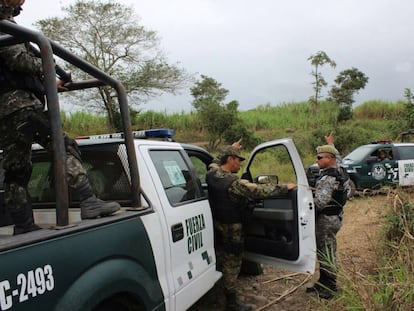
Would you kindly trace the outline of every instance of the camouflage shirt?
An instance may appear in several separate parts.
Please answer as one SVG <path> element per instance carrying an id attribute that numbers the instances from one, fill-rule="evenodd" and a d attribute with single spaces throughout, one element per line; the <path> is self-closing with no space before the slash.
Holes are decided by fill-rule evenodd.
<path id="1" fill-rule="evenodd" d="M 337 189 L 339 185 L 335 177 L 326 175 L 324 175 L 319 179 L 317 180 L 314 201 L 317 211 L 323 210 L 328 204 L 331 200 L 333 195 L 333 192 Z"/>
<path id="2" fill-rule="evenodd" d="M 24 43 L 8 46 L 0 47 L 0 66 L 7 66 L 9 70 L 17 73 L 40 77 L 42 76 L 42 66 L 41 59 L 33 55 L 28 49 Z M 41 105 L 41 103 L 34 95 L 27 91 L 21 90 L 14 90 L 0 94 L 0 119 L 22 108 L 37 105 Z"/>
<path id="3" fill-rule="evenodd" d="M 231 185 L 228 190 L 230 198 L 233 201 L 243 203 L 247 203 L 249 199 L 254 199 L 274 197 L 279 195 L 288 193 L 287 185 L 263 184 L 256 184 L 244 179 L 237 178 Z M 223 170 L 219 167 L 216 171 L 216 176 L 219 177 L 224 178 L 230 175 L 234 175 L 234 174 Z"/>
<path id="4" fill-rule="evenodd" d="M 314 202 L 316 206 L 316 210 L 320 212 L 325 208 L 331 204 L 337 190 L 338 191 L 345 192 L 348 198 L 351 190 L 349 183 L 349 177 L 344 181 L 342 187 L 340 182 L 335 176 L 331 176 L 323 173 L 323 169 L 321 172 L 321 176 L 316 182 L 314 196 Z M 324 169 L 326 170 L 330 168 Z"/>

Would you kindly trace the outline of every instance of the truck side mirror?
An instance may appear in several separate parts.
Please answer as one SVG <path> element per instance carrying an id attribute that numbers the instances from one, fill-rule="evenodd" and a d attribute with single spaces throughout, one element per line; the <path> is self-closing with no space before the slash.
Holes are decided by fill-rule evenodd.
<path id="1" fill-rule="evenodd" d="M 259 184 L 267 184 L 271 183 L 274 184 L 278 184 L 278 176 L 276 175 L 259 175 L 258 177 L 257 175 L 256 182 Z"/>

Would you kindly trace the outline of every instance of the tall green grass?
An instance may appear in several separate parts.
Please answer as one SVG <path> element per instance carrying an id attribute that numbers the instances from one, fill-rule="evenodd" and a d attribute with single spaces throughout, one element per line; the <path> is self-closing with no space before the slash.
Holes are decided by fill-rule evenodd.
<path id="1" fill-rule="evenodd" d="M 65 113 L 61 113 L 62 123 L 64 129 L 70 136 L 74 137 L 82 135 L 88 135 L 105 133 L 107 126 L 106 124 L 107 120 L 105 116 L 101 115 L 94 115 L 84 112 L 76 112 L 71 114 Z"/>
<path id="2" fill-rule="evenodd" d="M 321 303 L 324 310 L 385 310 L 408 311 L 414 310 L 414 207 L 413 203 L 414 197 L 412 190 L 397 189 L 395 193 L 391 193 L 380 208 L 385 208 L 385 223 L 378 240 L 372 242 L 376 250 L 376 259 L 371 274 L 362 274 L 357 267 L 346 270 L 340 266 L 338 276 L 341 286 L 341 290 L 336 296 L 334 301 L 330 303 Z"/>

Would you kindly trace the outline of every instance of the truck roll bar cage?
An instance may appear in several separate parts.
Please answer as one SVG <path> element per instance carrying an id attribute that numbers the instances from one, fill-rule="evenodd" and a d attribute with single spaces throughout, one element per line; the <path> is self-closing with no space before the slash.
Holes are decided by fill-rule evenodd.
<path id="1" fill-rule="evenodd" d="M 124 137 L 128 158 L 129 167 L 131 179 L 132 207 L 138 207 L 141 205 L 140 198 L 141 193 L 137 159 L 134 147 L 127 97 L 125 89 L 121 83 L 93 65 L 78 57 L 63 47 L 49 39 L 40 32 L 34 31 L 16 24 L 7 20 L 0 20 L 0 32 L 4 33 L 0 37 L 0 47 L 21 43 L 30 42 L 35 44 L 39 47 L 44 77 L 44 84 L 52 134 L 52 143 L 54 164 L 55 188 L 57 193 L 56 198 L 56 223 L 57 227 L 63 227 L 69 224 L 68 210 L 69 204 L 68 187 L 66 179 L 66 156 L 63 137 L 62 123 L 60 116 L 60 110 L 56 80 L 57 73 L 62 80 L 66 81 L 70 81 L 70 75 L 61 68 L 55 64 L 54 55 L 55 55 L 92 76 L 94 79 L 83 81 L 69 83 L 67 86 L 69 91 L 103 86 L 110 86 L 116 90 L 121 115 Z"/>

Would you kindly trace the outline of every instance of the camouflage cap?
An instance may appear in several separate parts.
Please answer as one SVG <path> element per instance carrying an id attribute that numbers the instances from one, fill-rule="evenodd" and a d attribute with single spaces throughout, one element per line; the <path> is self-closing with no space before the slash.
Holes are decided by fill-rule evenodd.
<path id="1" fill-rule="evenodd" d="M 234 156 L 238 157 L 241 161 L 245 160 L 245 158 L 241 156 L 240 148 L 234 147 L 236 146 L 228 145 L 223 148 L 220 153 L 220 157 L 229 156 Z"/>
<path id="2" fill-rule="evenodd" d="M 321 145 L 323 146 L 319 146 L 316 148 L 316 152 L 317 154 L 322 153 L 329 153 L 335 156 L 338 156 L 339 154 L 338 150 L 332 145 Z"/>

